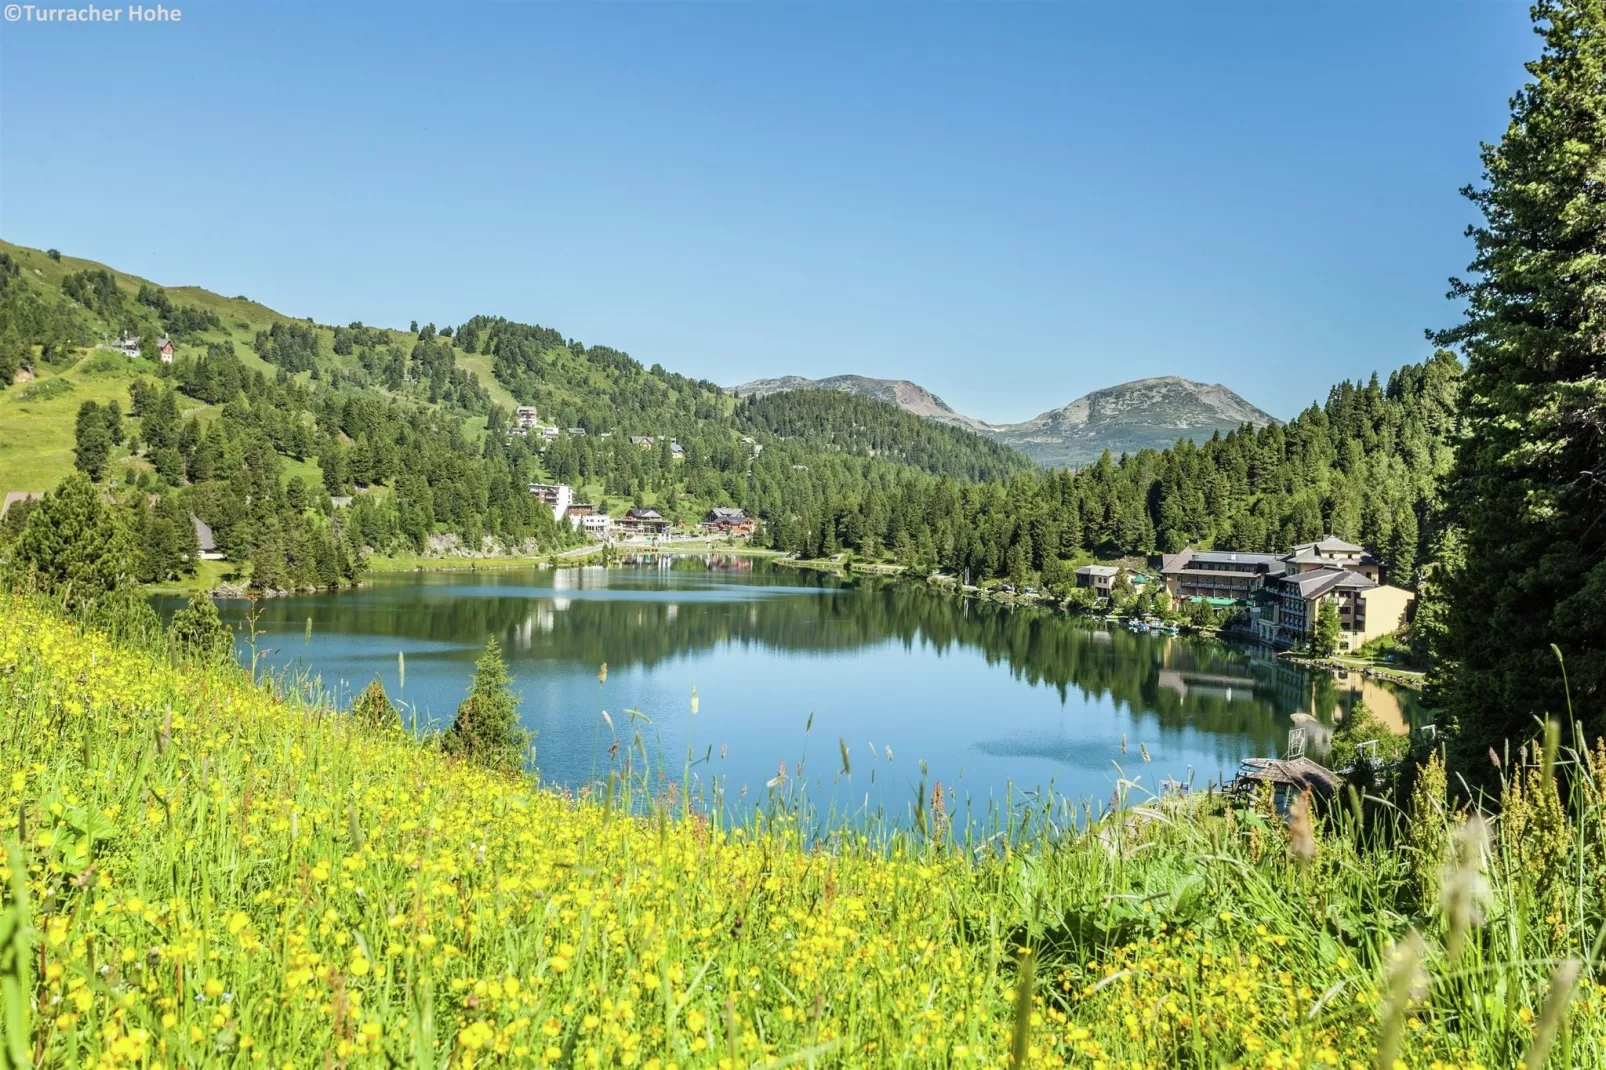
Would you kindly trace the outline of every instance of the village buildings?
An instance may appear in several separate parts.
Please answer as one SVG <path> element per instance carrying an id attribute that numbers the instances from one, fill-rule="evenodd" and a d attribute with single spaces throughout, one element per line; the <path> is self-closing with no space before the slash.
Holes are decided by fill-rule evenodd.
<path id="1" fill-rule="evenodd" d="M 138 358 L 140 354 L 141 336 L 125 330 L 109 348 L 130 358 Z M 170 337 L 162 336 L 155 342 L 155 349 L 158 360 L 165 364 L 173 364 L 176 352 L 175 344 Z"/>

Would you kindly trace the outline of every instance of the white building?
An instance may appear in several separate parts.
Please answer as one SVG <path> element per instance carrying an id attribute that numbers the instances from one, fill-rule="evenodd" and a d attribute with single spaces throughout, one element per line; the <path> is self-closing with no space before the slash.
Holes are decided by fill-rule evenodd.
<path id="1" fill-rule="evenodd" d="M 589 513 L 582 515 L 571 515 L 569 519 L 572 527 L 583 532 L 589 536 L 606 542 L 611 533 L 611 518 L 605 514 Z"/>
<path id="2" fill-rule="evenodd" d="M 534 406 L 519 406 L 515 413 L 515 423 L 518 428 L 527 429 L 538 425 L 538 409 Z"/>
<path id="3" fill-rule="evenodd" d="M 573 501 L 572 486 L 565 484 L 551 484 L 531 483 L 529 487 L 531 493 L 536 495 L 544 502 L 552 506 L 554 521 L 563 519 Z"/>

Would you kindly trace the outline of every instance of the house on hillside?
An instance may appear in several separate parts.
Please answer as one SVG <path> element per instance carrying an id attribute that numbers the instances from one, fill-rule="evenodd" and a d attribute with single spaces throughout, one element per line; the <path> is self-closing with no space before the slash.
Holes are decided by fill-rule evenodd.
<path id="1" fill-rule="evenodd" d="M 518 406 L 515 411 L 515 427 L 526 430 L 539 424 L 539 418 L 537 407 L 533 406 Z"/>
<path id="2" fill-rule="evenodd" d="M 1291 553 L 1280 558 L 1289 574 L 1323 568 L 1340 568 L 1363 575 L 1375 582 L 1382 581 L 1380 561 L 1360 546 L 1329 535 L 1318 541 L 1296 545 Z"/>
<path id="3" fill-rule="evenodd" d="M 683 448 L 679 442 L 672 440 L 670 446 L 671 459 L 675 461 L 684 461 L 684 452 Z"/>
<path id="4" fill-rule="evenodd" d="M 139 356 L 140 336 L 124 331 L 111 348 L 127 356 L 133 358 Z"/>
<path id="5" fill-rule="evenodd" d="M 1334 602 L 1340 625 L 1340 650 L 1354 650 L 1371 640 L 1398 630 L 1405 624 L 1415 595 L 1410 591 L 1380 583 L 1362 573 L 1334 566 L 1326 566 L 1283 575 L 1268 583 L 1271 622 L 1266 624 L 1268 614 L 1263 610 L 1256 630 L 1261 636 L 1271 635 L 1273 645 L 1284 647 L 1307 646 L 1313 639 L 1323 602 Z"/>
<path id="6" fill-rule="evenodd" d="M 1078 568 L 1075 572 L 1076 586 L 1093 589 L 1099 597 L 1109 597 L 1114 583 L 1120 572 L 1118 566 L 1092 564 Z"/>
<path id="7" fill-rule="evenodd" d="M 175 356 L 175 347 L 173 342 L 169 337 L 163 336 L 157 340 L 157 351 L 160 362 L 166 364 L 172 364 Z"/>
<path id="8" fill-rule="evenodd" d="M 199 551 L 199 559 L 204 560 L 221 560 L 225 557 L 217 548 L 213 532 L 209 526 L 198 518 L 191 515 Z"/>
<path id="9" fill-rule="evenodd" d="M 661 516 L 657 510 L 649 508 L 633 508 L 628 510 L 625 516 L 613 524 L 614 528 L 624 534 L 664 535 L 669 532 L 670 522 Z"/>
<path id="10" fill-rule="evenodd" d="M 629 439 L 630 444 L 642 450 L 646 450 L 651 449 L 654 444 L 654 440 L 652 436 L 630 436 Z"/>
<path id="11" fill-rule="evenodd" d="M 703 529 L 711 533 L 739 537 L 751 536 L 756 526 L 755 521 L 741 509 L 729 507 L 716 507 L 706 514 L 701 525 Z"/>
<path id="12" fill-rule="evenodd" d="M 1248 599 L 1264 585 L 1268 576 L 1283 572 L 1282 560 L 1277 554 L 1230 551 L 1198 551 L 1188 548 L 1177 553 L 1163 556 L 1161 572 L 1167 590 L 1174 599 L 1211 598 Z"/>

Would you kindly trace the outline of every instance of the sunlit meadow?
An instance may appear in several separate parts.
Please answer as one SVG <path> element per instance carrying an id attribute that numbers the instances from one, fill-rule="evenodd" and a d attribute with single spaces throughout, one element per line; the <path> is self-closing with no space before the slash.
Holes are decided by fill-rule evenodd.
<path id="1" fill-rule="evenodd" d="M 198 1066 L 490 1065 L 623 1066 L 1467 1066 L 1606 1065 L 1606 993 L 1595 965 L 1606 902 L 1606 810 L 1588 762 L 1555 745 L 1519 771 L 1493 831 L 1444 811 L 1442 775 L 1430 772 L 1405 815 L 1379 801 L 1283 821 L 1266 807 L 1232 811 L 1215 798 L 1140 799 L 1093 823 L 1061 821 L 1067 809 L 1042 799 L 972 822 L 951 802 L 929 797 L 899 825 L 819 819 L 784 784 L 738 818 L 669 784 L 623 777 L 581 799 L 477 770 L 396 729 L 374 728 L 323 702 L 260 686 L 234 666 L 200 669 L 108 641 L 27 600 L 0 601 L 0 791 L 10 872 L 0 924 L 1 1065 Z"/>

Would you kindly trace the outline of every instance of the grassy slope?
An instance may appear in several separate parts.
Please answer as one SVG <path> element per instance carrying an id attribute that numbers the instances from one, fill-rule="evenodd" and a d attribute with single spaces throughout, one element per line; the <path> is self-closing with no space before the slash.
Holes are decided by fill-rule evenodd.
<path id="1" fill-rule="evenodd" d="M 16 385 L 0 393 L 0 494 L 13 490 L 46 491 L 72 470 L 75 420 L 78 407 L 88 399 L 102 404 L 116 398 L 127 417 L 129 406 L 128 387 L 148 364 L 108 352 L 90 350 L 70 368 L 40 367 L 36 382 Z M 125 446 L 114 449 L 108 471 L 112 478 L 120 478 L 123 468 L 131 464 L 148 467 L 143 460 L 132 461 Z M 183 415 L 208 412 L 210 407 L 188 398 L 180 398 Z M 132 432 L 138 425 L 125 419 L 125 426 Z M 64 384 L 68 388 L 60 392 L 51 383 Z"/>
<path id="2" fill-rule="evenodd" d="M 0 392 L 0 494 L 12 490 L 47 490 L 72 470 L 74 415 L 84 400 L 103 402 L 116 397 L 128 412 L 128 386 L 138 375 L 154 376 L 156 368 L 147 362 L 125 360 L 113 369 L 103 351 L 91 350 L 71 369 L 39 366 L 40 381 L 61 377 L 72 383 L 73 391 L 42 401 L 25 401 L 21 396 L 28 388 L 21 384 Z M 256 332 L 292 318 L 245 297 L 226 297 L 195 286 L 166 287 L 175 304 L 192 305 L 218 314 L 224 329 L 202 333 L 196 340 L 177 347 L 180 356 L 204 354 L 207 343 L 229 341 L 247 368 L 276 376 L 277 369 L 257 355 L 252 347 Z M 52 295 L 60 292 L 62 280 L 69 274 L 84 270 L 108 270 L 131 304 L 142 284 L 158 284 L 96 262 L 64 255 L 59 262 L 39 251 L 0 240 L 0 250 L 13 255 L 32 284 Z M 498 404 L 514 405 L 511 395 L 490 375 L 489 359 L 479 356 L 459 360 L 464 366 L 480 374 Z M 356 368 L 356 358 L 332 354 L 333 328 L 317 326 L 325 365 Z M 313 486 L 321 485 L 321 471 L 313 459 L 302 463 L 286 457 L 286 479 L 299 474 Z M 414 336 L 407 331 L 388 331 L 391 340 L 410 348 Z M 201 407 L 186 398 L 180 402 L 187 414 Z M 79 373 L 96 356 L 94 376 Z M 472 434 L 483 434 L 483 419 L 468 428 Z M 114 473 L 126 450 L 114 455 Z M 297 373 L 304 382 L 309 373 Z"/>
<path id="3" fill-rule="evenodd" d="M 255 689 L 236 668 L 182 669 L 76 630 L 36 604 L 0 604 L 0 812 L 23 815 L 30 923 L 8 948 L 36 999 L 10 1005 L 45 1065 L 233 1062 L 380 1065 L 719 1065 L 752 1065 L 1004 1067 L 1019 1026 L 1029 1066 L 1372 1066 L 1388 1020 L 1400 1023 L 1400 1067 L 1513 1066 L 1534 1041 L 1554 962 L 1589 951 L 1606 898 L 1590 870 L 1575 890 L 1569 875 L 1606 842 L 1606 802 L 1591 776 L 1580 773 L 1577 818 L 1535 821 L 1537 794 L 1513 804 L 1488 862 L 1485 917 L 1453 965 L 1432 888 L 1449 829 L 1427 810 L 1413 849 L 1361 846 L 1342 811 L 1310 841 L 1311 862 L 1298 864 L 1280 822 L 1163 801 L 1076 833 L 1057 807 L 1008 820 L 978 852 L 963 850 L 972 833 L 937 820 L 930 835 L 849 832 L 806 845 L 790 812 L 802 799 L 789 781 L 758 805 L 765 815 L 735 826 L 635 769 L 619 790 L 578 800 L 453 763 L 399 731 L 369 728 L 331 709 Z M 1606 1066 L 1606 986 L 1586 971 L 1550 1066 Z M 1426 936 L 1422 1003 L 1387 999 L 1388 948 L 1414 926 Z M 1037 952 L 1029 1015 L 1017 1015 L 1017 947 Z"/>

